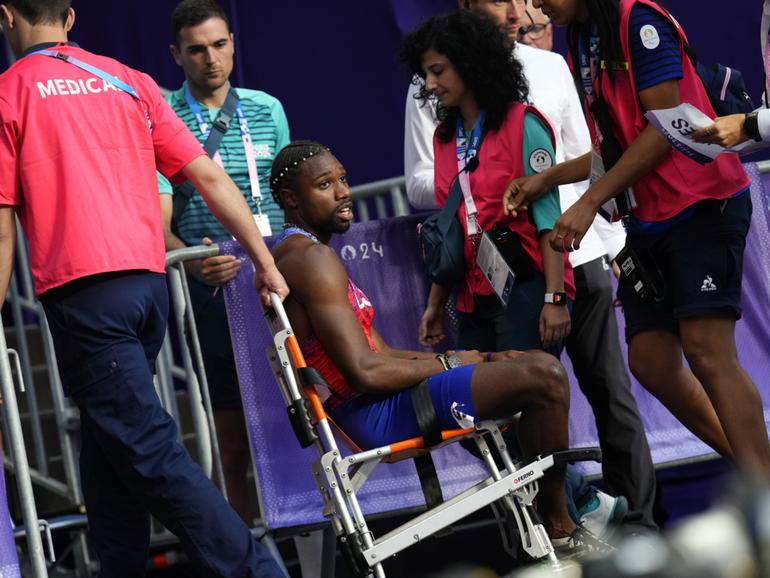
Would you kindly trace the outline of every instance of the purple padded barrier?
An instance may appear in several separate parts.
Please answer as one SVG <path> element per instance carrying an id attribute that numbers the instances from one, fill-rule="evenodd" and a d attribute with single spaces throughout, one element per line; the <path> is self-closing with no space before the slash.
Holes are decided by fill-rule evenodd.
<path id="1" fill-rule="evenodd" d="M 16 544 L 11 519 L 8 508 L 5 482 L 4 475 L 0 471 L 0 578 L 21 578 L 21 573 L 17 555 Z"/>
<path id="2" fill-rule="evenodd" d="M 259 477 L 265 517 L 270 527 L 287 527 L 321 521 L 321 501 L 309 471 L 315 453 L 313 449 L 300 450 L 289 425 L 281 397 L 264 354 L 268 334 L 256 293 L 251 287 L 251 277 L 244 267 L 237 279 L 226 288 L 226 301 L 256 469 Z M 415 226 L 419 216 L 355 224 L 346 235 L 336 238 L 333 244 L 353 279 L 370 297 L 376 308 L 375 324 L 391 346 L 418 349 L 417 328 L 428 290 L 418 257 Z M 756 165 L 747 165 L 753 184 L 754 218 L 747 243 L 744 279 L 744 318 L 738 325 L 737 336 L 742 363 L 761 390 L 765 408 L 770 408 L 770 365 L 766 347 L 770 340 L 770 283 L 770 176 L 763 191 Z M 711 450 L 692 435 L 634 380 L 633 388 L 649 439 L 654 461 L 658 464 L 708 454 Z M 412 461 L 380 466 L 360 494 L 366 513 L 379 512 L 424 504 Z M 436 459 L 446 497 L 453 495 L 485 475 L 479 463 L 456 445 L 440 450 Z M 571 447 L 598 445 L 593 416 L 590 407 L 572 379 L 572 400 L 570 427 Z M 223 252 L 243 256 L 240 246 L 231 242 L 222 244 Z M 599 464 L 581 464 L 586 473 L 599 473 Z M 617 313 L 622 336 L 623 329 L 622 312 Z M 563 360 L 571 375 L 571 367 L 565 354 Z M 766 421 L 770 421 L 770 409 L 765 410 Z"/>

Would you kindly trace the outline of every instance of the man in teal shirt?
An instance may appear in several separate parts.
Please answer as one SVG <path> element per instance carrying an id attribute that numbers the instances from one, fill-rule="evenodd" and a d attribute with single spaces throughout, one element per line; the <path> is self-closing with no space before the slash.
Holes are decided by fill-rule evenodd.
<path id="1" fill-rule="evenodd" d="M 246 476 L 250 461 L 249 446 L 222 293 L 216 288 L 235 277 L 241 265 L 240 261 L 230 256 L 219 256 L 188 263 L 191 298 L 204 357 L 222 458 L 226 487 L 231 504 L 248 524 L 254 520 Z M 182 87 L 166 96 L 170 105 L 201 143 L 205 143 L 232 89 L 229 80 L 233 65 L 234 41 L 227 16 L 215 0 L 184 0 L 175 9 L 171 17 L 173 44 L 169 47 L 175 60 L 183 69 L 186 80 Z M 214 160 L 223 167 L 244 195 L 264 235 L 280 230 L 284 214 L 270 195 L 268 179 L 274 157 L 290 140 L 287 120 L 281 102 L 264 92 L 237 88 L 232 120 L 222 136 Z M 166 179 L 159 175 L 166 250 L 229 239 L 229 235 L 194 189 L 183 189 L 186 185 L 172 187 Z M 180 205 L 179 196 L 192 192 L 188 200 Z"/>

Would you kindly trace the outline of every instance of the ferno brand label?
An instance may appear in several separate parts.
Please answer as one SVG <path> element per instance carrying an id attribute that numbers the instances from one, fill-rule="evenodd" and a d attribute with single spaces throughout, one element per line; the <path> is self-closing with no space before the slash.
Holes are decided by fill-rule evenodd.
<path id="1" fill-rule="evenodd" d="M 534 475 L 534 471 L 530 471 L 526 473 L 515 479 L 514 478 L 514 483 L 518 484 L 531 477 Z"/>

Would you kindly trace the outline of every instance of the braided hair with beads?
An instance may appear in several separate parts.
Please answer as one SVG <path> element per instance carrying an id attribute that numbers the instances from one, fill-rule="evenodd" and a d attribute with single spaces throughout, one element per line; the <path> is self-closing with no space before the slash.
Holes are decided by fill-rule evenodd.
<path id="1" fill-rule="evenodd" d="M 291 187 L 295 179 L 299 175 L 304 161 L 325 152 L 330 152 L 329 148 L 315 141 L 306 140 L 292 142 L 284 147 L 277 155 L 272 164 L 270 180 L 270 191 L 276 203 L 283 208 L 279 193 L 282 188 Z"/>

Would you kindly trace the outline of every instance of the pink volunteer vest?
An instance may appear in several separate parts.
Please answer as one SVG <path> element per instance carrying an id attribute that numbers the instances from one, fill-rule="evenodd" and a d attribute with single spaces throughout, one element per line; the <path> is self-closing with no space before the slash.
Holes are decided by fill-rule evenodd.
<path id="1" fill-rule="evenodd" d="M 539 117 L 549 129 L 551 140 L 555 148 L 554 136 L 549 122 L 536 108 L 520 103 L 514 103 L 509 106 L 504 122 L 499 129 L 487 131 L 479 152 L 479 169 L 470 174 L 471 189 L 478 213 L 478 221 L 484 231 L 490 230 L 498 220 L 504 222 L 518 235 L 524 249 L 538 271 L 543 272 L 543 262 L 539 247 L 538 234 L 525 212 L 520 212 L 516 220 L 504 215 L 501 201 L 502 192 L 512 179 L 524 175 L 523 140 L 524 114 L 529 112 Z M 465 231 L 465 256 L 468 267 L 465 278 L 458 291 L 457 308 L 463 312 L 471 312 L 473 308 L 473 295 L 488 296 L 494 293 L 483 273 L 476 264 L 476 252 L 467 234 L 467 228 L 465 204 L 461 203 L 458 212 L 458 217 Z M 436 202 L 443 207 L 447 200 L 450 184 L 457 172 L 456 149 L 455 139 L 446 144 L 434 137 Z M 570 298 L 574 298 L 575 292 L 572 270 L 565 252 L 565 290 Z"/>
<path id="2" fill-rule="evenodd" d="M 706 199 L 721 199 L 729 197 L 749 185 L 749 181 L 737 156 L 730 154 L 722 154 L 714 161 L 706 165 L 701 165 L 673 149 L 656 168 L 632 185 L 638 205 L 632 212 L 635 217 L 644 221 L 656 222 L 670 218 L 697 202 Z M 620 0 L 620 38 L 624 58 L 628 65 L 628 71 L 614 70 L 612 80 L 606 71 L 602 75 L 601 95 L 609 107 L 615 135 L 625 151 L 647 125 L 634 83 L 629 47 L 629 21 L 631 10 L 637 3 L 649 6 L 671 21 L 684 38 L 684 33 L 678 23 L 662 8 L 650 0 Z M 706 92 L 694 67 L 682 49 L 683 78 L 679 82 L 680 100 L 691 104 L 711 117 L 715 116 Z M 595 123 L 588 118 L 593 141 L 597 142 Z"/>

